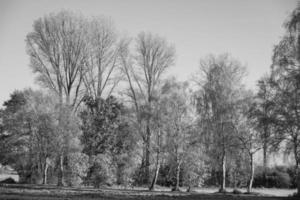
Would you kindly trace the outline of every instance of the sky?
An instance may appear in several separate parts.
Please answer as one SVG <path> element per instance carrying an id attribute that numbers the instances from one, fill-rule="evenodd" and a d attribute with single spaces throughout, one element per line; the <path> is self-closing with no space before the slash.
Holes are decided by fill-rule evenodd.
<path id="1" fill-rule="evenodd" d="M 176 46 L 176 64 L 169 70 L 169 74 L 175 76 L 181 81 L 190 79 L 193 73 L 197 71 L 200 59 L 210 54 L 230 53 L 234 57 L 247 66 L 248 75 L 245 79 L 245 83 L 248 88 L 255 89 L 257 80 L 270 70 L 270 66 L 273 46 L 278 43 L 284 32 L 283 24 L 289 14 L 296 6 L 297 0 L 178 0 L 153 0 L 149 1 L 139 0 L 59 0 L 0 0 L 0 107 L 13 91 L 31 87 L 37 89 L 38 87 L 34 80 L 34 75 L 29 67 L 29 57 L 26 53 L 25 36 L 33 30 L 32 25 L 35 20 L 52 12 L 58 12 L 62 10 L 70 10 L 81 13 L 87 17 L 103 15 L 112 18 L 118 31 L 122 34 L 133 37 L 142 31 L 149 31 L 163 37 L 169 42 Z"/>

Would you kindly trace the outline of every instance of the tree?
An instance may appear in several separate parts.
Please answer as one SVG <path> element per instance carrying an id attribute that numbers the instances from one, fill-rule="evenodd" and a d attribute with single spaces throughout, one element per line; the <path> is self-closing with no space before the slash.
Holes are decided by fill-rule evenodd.
<path id="1" fill-rule="evenodd" d="M 171 79 L 164 84 L 162 88 L 162 96 L 161 103 L 162 107 L 160 111 L 163 113 L 164 122 L 164 130 L 166 134 L 167 151 L 175 165 L 174 166 L 176 173 L 175 182 L 173 190 L 178 191 L 179 190 L 180 172 L 184 161 L 188 154 L 188 150 L 191 146 L 190 143 L 191 131 L 193 127 L 193 121 L 191 109 L 191 96 L 188 90 L 188 86 L 187 82 L 183 83 L 178 82 L 174 79 Z"/>
<path id="2" fill-rule="evenodd" d="M 19 174 L 20 178 L 20 181 L 23 181 L 25 176 L 22 169 L 24 165 L 23 164 L 21 159 L 22 157 L 21 153 L 24 153 L 23 149 L 25 150 L 24 145 L 26 148 L 26 138 L 29 134 L 28 133 L 28 126 L 23 126 L 25 118 L 23 114 L 18 114 L 25 109 L 22 109 L 26 103 L 25 95 L 22 92 L 16 91 L 11 95 L 10 99 L 3 104 L 4 108 L 2 111 L 2 142 L 2 151 L 1 164 L 11 164 Z M 13 154 L 14 156 L 9 155 Z"/>
<path id="3" fill-rule="evenodd" d="M 204 137 L 210 145 L 210 151 L 214 152 L 220 159 L 220 163 L 222 170 L 222 181 L 220 191 L 225 191 L 226 167 L 226 160 L 229 153 L 235 145 L 233 142 L 235 124 L 234 120 L 236 115 L 237 107 L 240 103 L 241 99 L 240 92 L 242 88 L 242 79 L 245 73 L 245 68 L 236 60 L 232 58 L 227 54 L 217 56 L 212 56 L 200 61 L 200 74 L 195 79 L 200 87 L 197 93 L 197 107 L 201 123 L 203 127 Z"/>
<path id="4" fill-rule="evenodd" d="M 163 112 L 164 106 L 160 99 L 157 99 L 158 102 L 155 103 L 155 106 L 153 106 L 152 115 L 152 126 L 153 136 L 154 138 L 151 145 L 155 154 L 155 171 L 150 185 L 149 190 L 155 190 L 155 185 L 156 185 L 160 170 L 163 155 L 165 151 L 166 144 L 165 139 L 166 136 L 164 126 L 165 128 L 165 123 L 167 122 L 164 116 L 165 113 Z"/>
<path id="5" fill-rule="evenodd" d="M 269 75 L 265 75 L 265 76 L 261 78 L 258 82 L 257 87 L 258 85 L 258 91 L 254 98 L 253 104 L 251 108 L 250 118 L 256 122 L 252 125 L 255 125 L 257 130 L 259 131 L 261 140 L 263 144 L 263 158 L 264 176 L 266 185 L 268 185 L 268 181 L 266 175 L 267 174 L 268 160 L 267 155 L 271 148 L 276 148 L 276 147 L 280 141 L 276 141 L 274 135 L 274 129 L 275 123 L 274 114 L 275 110 L 274 95 L 274 88 L 272 87 L 271 80 Z"/>
<path id="6" fill-rule="evenodd" d="M 114 137 L 116 136 L 116 132 L 120 124 L 120 120 L 121 110 L 123 109 L 123 105 L 117 102 L 117 100 L 111 96 L 106 99 L 101 99 L 95 100 L 92 98 L 86 97 L 84 101 L 86 105 L 86 109 L 81 112 L 82 128 L 83 134 L 81 140 L 83 144 L 83 152 L 90 156 L 105 153 L 112 150 L 114 147 Z"/>
<path id="7" fill-rule="evenodd" d="M 99 165 L 98 161 L 99 161 L 98 157 L 101 157 L 112 164 L 107 168 L 112 168 L 113 164 L 116 169 L 116 173 L 117 183 L 121 184 L 127 182 L 122 178 L 124 177 L 122 173 L 125 172 L 125 168 L 131 164 L 130 161 L 133 149 L 135 147 L 133 135 L 131 134 L 129 125 L 126 119 L 126 110 L 123 104 L 119 103 L 115 97 L 111 96 L 106 99 L 99 98 L 95 99 L 92 97 L 86 97 L 84 100 L 86 107 L 81 111 L 80 115 L 82 122 L 81 128 L 83 133 L 81 137 L 81 141 L 83 145 L 83 152 L 89 156 L 90 162 L 89 174 L 88 179 L 95 175 L 97 166 L 104 170 L 111 170 L 109 169 L 103 169 L 106 165 Z M 98 174 L 97 177 L 100 176 L 102 181 L 107 181 L 105 180 L 112 177 L 102 174 Z M 95 186 L 100 183 L 98 181 Z"/>
<path id="8" fill-rule="evenodd" d="M 64 111 L 64 104 L 72 110 L 76 108 L 80 102 L 81 91 L 83 79 L 84 69 L 83 69 L 86 57 L 86 41 L 84 40 L 85 34 L 85 21 L 82 17 L 70 12 L 62 11 L 57 14 L 51 14 L 35 21 L 33 27 L 33 31 L 27 35 L 26 41 L 27 45 L 27 50 L 30 57 L 30 64 L 33 72 L 37 74 L 37 81 L 43 86 L 51 90 L 55 94 L 56 94 L 59 100 L 60 111 Z M 68 149 L 63 145 L 67 142 L 63 141 L 65 132 L 69 131 L 63 129 L 63 113 L 61 113 L 59 120 L 59 129 L 56 129 L 61 132 L 57 136 L 61 138 L 62 143 L 57 146 L 61 148 L 59 174 L 58 181 L 58 185 L 63 185 L 63 162 L 65 154 L 64 149 Z"/>
<path id="9" fill-rule="evenodd" d="M 278 45 L 275 46 L 273 53 L 273 63 L 271 69 L 271 82 L 275 92 L 274 98 L 276 106 L 275 112 L 277 135 L 278 138 L 287 142 L 286 146 L 288 150 L 292 150 L 295 158 L 295 169 L 297 180 L 298 194 L 300 194 L 300 175 L 299 171 L 300 155 L 300 126 L 299 128 L 300 120 L 299 114 L 300 108 L 299 100 L 300 90 L 300 51 L 299 40 L 300 36 L 299 32 L 300 24 L 299 19 L 300 7 L 298 6 L 293 12 L 287 22 L 285 23 L 286 33 Z"/>
<path id="10" fill-rule="evenodd" d="M 74 107 L 78 102 L 79 94 L 82 84 L 82 78 L 84 62 L 86 55 L 86 43 L 84 39 L 85 35 L 85 22 L 82 17 L 70 12 L 62 11 L 56 14 L 51 14 L 35 21 L 33 27 L 33 31 L 27 35 L 26 41 L 27 45 L 27 51 L 30 57 L 30 65 L 34 73 L 36 73 L 38 83 L 54 92 L 59 98 L 60 103 L 65 103 Z"/>
<path id="11" fill-rule="evenodd" d="M 6 163 L 11 165 L 18 171 L 21 178 L 21 182 L 34 182 L 34 178 L 40 174 L 42 175 L 42 183 L 47 185 L 47 174 L 49 165 L 55 154 L 56 145 L 55 136 L 55 122 L 53 116 L 53 111 L 54 107 L 51 98 L 40 92 L 29 90 L 23 91 L 16 91 L 12 94 L 10 99 L 4 103 L 3 118 L 3 128 L 5 132 L 5 137 L 3 138 L 3 142 L 7 151 L 1 163 Z"/>
<path id="12" fill-rule="evenodd" d="M 256 106 L 253 101 L 254 99 L 252 94 L 246 91 L 245 91 L 243 99 L 243 103 L 241 104 L 237 118 L 236 125 L 236 129 L 237 133 L 236 136 L 240 144 L 240 148 L 244 151 L 248 157 L 249 161 L 250 169 L 250 173 L 248 181 L 248 193 L 252 193 L 252 187 L 254 179 L 254 168 L 255 170 L 254 161 L 254 157 L 255 153 L 259 151 L 262 147 L 266 149 L 266 142 L 270 142 L 268 140 L 261 142 L 261 134 L 257 131 L 257 127 L 259 127 L 255 118 L 253 118 L 253 112 L 255 112 Z M 263 137 L 264 140 L 269 138 Z M 265 165 L 265 159 L 264 162 Z"/>
<path id="13" fill-rule="evenodd" d="M 127 110 L 122 111 L 121 118 L 121 122 L 116 131 L 116 134 L 114 138 L 114 147 L 111 152 L 112 162 L 116 169 L 116 184 L 122 184 L 126 186 L 133 184 L 133 174 L 136 167 L 137 163 L 135 163 L 137 148 L 136 142 L 137 142 L 136 136 L 132 130 L 129 120 Z"/>
<path id="14" fill-rule="evenodd" d="M 68 155 L 68 167 L 70 170 L 69 180 L 68 181 L 69 185 L 78 185 L 82 184 L 84 180 L 87 176 L 88 171 L 89 167 L 89 158 L 86 154 L 79 152 L 73 152 Z"/>
<path id="15" fill-rule="evenodd" d="M 157 91 L 160 84 L 161 78 L 166 69 L 173 65 L 175 52 L 174 48 L 170 45 L 161 37 L 148 33 L 141 32 L 137 37 L 136 42 L 135 51 L 132 56 L 129 51 L 123 50 L 122 52 L 121 58 L 123 65 L 123 71 L 127 80 L 129 87 L 127 94 L 132 102 L 136 115 L 138 131 L 141 135 L 143 142 L 143 158 L 141 167 L 143 171 L 143 182 L 149 183 L 150 159 L 150 141 L 152 133 L 151 128 L 151 120 L 154 99 L 157 98 Z M 128 42 L 123 45 L 124 50 L 129 44 Z M 143 131 L 143 125 L 142 121 L 144 121 L 146 131 Z"/>

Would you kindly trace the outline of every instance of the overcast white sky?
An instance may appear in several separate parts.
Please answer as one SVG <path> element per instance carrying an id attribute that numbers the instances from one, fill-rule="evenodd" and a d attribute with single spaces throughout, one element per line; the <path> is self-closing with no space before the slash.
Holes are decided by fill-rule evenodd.
<path id="1" fill-rule="evenodd" d="M 65 9 L 78 11 L 87 16 L 102 15 L 109 16 L 113 19 L 118 30 L 130 36 L 134 36 L 141 31 L 149 31 L 159 34 L 175 45 L 177 53 L 176 65 L 170 70 L 170 74 L 174 75 L 181 80 L 187 80 L 199 65 L 199 59 L 211 53 L 216 54 L 228 52 L 234 57 L 238 59 L 248 67 L 248 75 L 245 80 L 248 87 L 254 88 L 257 80 L 265 73 L 269 71 L 273 46 L 279 41 L 284 32 L 282 25 L 289 14 L 297 4 L 297 0 L 178 0 L 153 0 L 149 1 L 137 0 L 62 0 L 25 0 L 0 0 L 0 104 L 9 98 L 9 94 L 16 89 L 22 89 L 28 87 L 38 88 L 34 83 L 34 77 L 29 67 L 29 58 L 25 50 L 25 37 L 32 29 L 32 25 L 34 20 L 51 12 L 55 12 Z"/>

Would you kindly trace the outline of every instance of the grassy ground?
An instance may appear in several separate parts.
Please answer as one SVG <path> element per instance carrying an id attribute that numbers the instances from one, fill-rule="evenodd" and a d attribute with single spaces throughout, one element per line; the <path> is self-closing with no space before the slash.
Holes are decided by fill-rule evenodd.
<path id="1" fill-rule="evenodd" d="M 269 188 L 254 188 L 253 191 L 253 193 L 259 193 L 260 195 L 269 196 L 274 196 L 285 197 L 292 196 L 298 190 L 294 189 L 287 189 Z M 218 190 L 218 188 L 198 188 L 200 189 L 195 189 L 196 192 L 201 193 L 216 193 Z M 248 190 L 244 188 L 243 189 L 239 189 L 240 191 L 245 192 Z M 234 190 L 230 188 L 227 189 L 228 192 L 232 192 Z"/>
<path id="2" fill-rule="evenodd" d="M 6 185 L 0 187 L 0 199 L 39 199 L 43 200 L 74 199 L 82 199 L 86 200 L 90 199 L 125 200 L 136 200 L 140 199 L 145 200 L 150 200 L 154 199 L 161 200 L 171 200 L 169 199 L 185 200 L 235 200 L 239 199 L 244 200 L 277 200 L 282 199 L 289 200 L 293 200 L 300 199 L 289 197 L 285 197 L 267 196 L 262 194 L 250 195 L 216 194 L 214 189 L 209 190 L 207 189 L 197 190 L 197 192 L 193 192 L 189 193 L 181 192 L 157 191 L 152 192 L 145 190 L 139 189 L 131 190 L 102 188 L 104 189 L 80 188 L 60 187 L 60 188 L 53 186 L 25 185 Z M 274 190 L 269 192 L 273 193 L 277 191 L 277 196 L 281 190 Z M 264 193 L 266 194 L 268 189 L 264 189 Z M 294 191 L 290 191 L 291 193 Z"/>

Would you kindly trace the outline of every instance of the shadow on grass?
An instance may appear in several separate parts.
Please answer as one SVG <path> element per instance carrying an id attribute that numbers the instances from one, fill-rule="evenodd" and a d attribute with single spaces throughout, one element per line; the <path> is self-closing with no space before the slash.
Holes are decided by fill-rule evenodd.
<path id="1" fill-rule="evenodd" d="M 0 199 L 40 199 L 44 200 L 73 199 L 99 199 L 116 200 L 120 199 L 125 200 L 134 200 L 141 199 L 146 200 L 150 199 L 165 200 L 169 199 L 188 200 L 235 200 L 239 199 L 244 200 L 277 200 L 281 199 L 286 200 L 294 200 L 299 199 L 294 197 L 281 197 L 263 196 L 252 194 L 237 194 L 227 193 L 223 194 L 219 193 L 212 193 L 208 194 L 192 192 L 191 193 L 181 192 L 175 192 L 139 190 L 129 190 L 123 189 L 103 188 L 98 189 L 90 188 L 83 188 L 63 187 L 59 187 L 52 185 L 29 185 L 19 184 L 7 185 L 9 184 L 0 186 Z"/>

